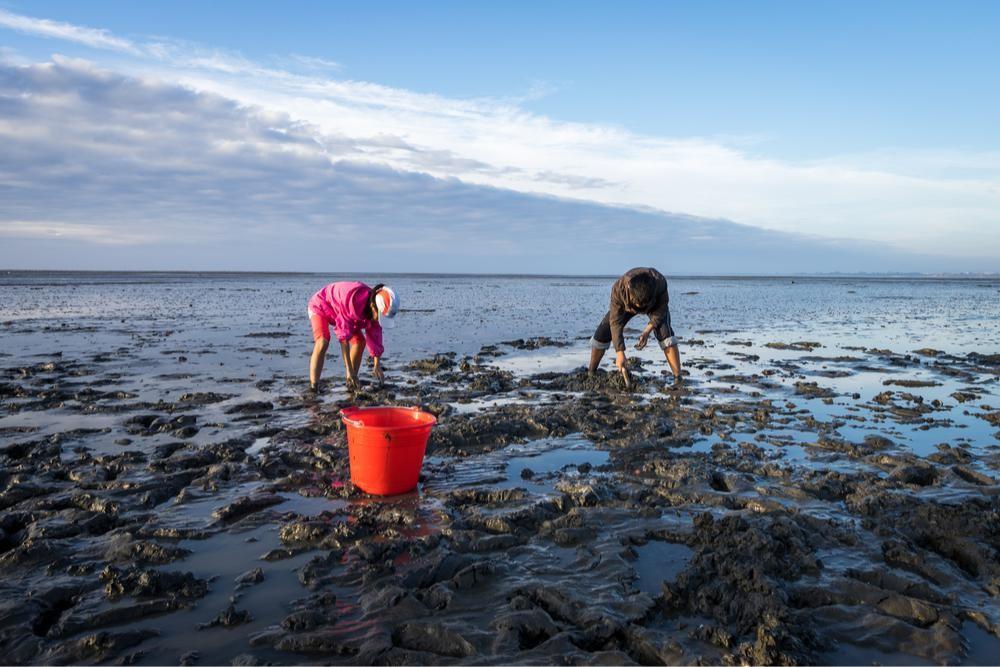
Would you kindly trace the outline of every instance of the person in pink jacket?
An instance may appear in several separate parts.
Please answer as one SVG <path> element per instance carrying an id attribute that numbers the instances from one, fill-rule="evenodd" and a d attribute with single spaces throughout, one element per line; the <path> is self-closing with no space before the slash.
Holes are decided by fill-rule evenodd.
<path id="1" fill-rule="evenodd" d="M 358 385 L 358 376 L 365 346 L 374 361 L 373 373 L 380 383 L 384 380 L 384 372 L 381 366 L 381 360 L 384 350 L 382 337 L 383 327 L 390 328 L 399 309 L 399 300 L 392 289 L 380 283 L 372 288 L 360 282 L 345 281 L 328 284 L 313 295 L 308 304 L 308 313 L 313 333 L 314 345 L 310 366 L 310 386 L 313 391 L 317 390 L 331 336 L 330 331 L 331 326 L 340 344 L 345 367 L 348 389 L 356 389 Z"/>

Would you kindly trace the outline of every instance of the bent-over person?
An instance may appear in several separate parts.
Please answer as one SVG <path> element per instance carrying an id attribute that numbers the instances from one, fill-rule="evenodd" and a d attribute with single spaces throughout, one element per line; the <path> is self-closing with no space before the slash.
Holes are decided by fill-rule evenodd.
<path id="1" fill-rule="evenodd" d="M 627 385 L 631 385 L 625 352 L 624 327 L 637 314 L 647 314 L 650 320 L 641 333 L 635 346 L 638 351 L 644 349 L 648 341 L 650 334 L 654 334 L 672 371 L 675 385 L 681 383 L 681 367 L 677 340 L 671 325 L 667 280 L 655 268 L 641 267 L 632 269 L 615 282 L 611 290 L 609 310 L 598 326 L 591 340 L 591 353 L 589 372 L 594 373 L 608 348 L 614 345 L 616 353 L 616 365 L 621 371 Z"/>

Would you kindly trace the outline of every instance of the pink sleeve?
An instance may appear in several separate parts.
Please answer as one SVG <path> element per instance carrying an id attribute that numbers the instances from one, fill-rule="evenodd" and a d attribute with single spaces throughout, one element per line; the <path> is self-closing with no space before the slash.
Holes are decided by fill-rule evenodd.
<path id="1" fill-rule="evenodd" d="M 367 347 L 369 354 L 373 357 L 380 357 L 384 354 L 383 337 L 383 332 L 381 327 L 377 322 L 373 322 L 367 329 L 366 334 Z"/>

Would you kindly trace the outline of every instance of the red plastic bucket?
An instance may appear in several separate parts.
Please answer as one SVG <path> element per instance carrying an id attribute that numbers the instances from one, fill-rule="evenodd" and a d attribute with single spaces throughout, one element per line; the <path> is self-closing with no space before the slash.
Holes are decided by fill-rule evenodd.
<path id="1" fill-rule="evenodd" d="M 408 492 L 416 487 L 428 439 L 432 428 L 436 422 L 434 415 L 414 407 L 352 407 L 341 410 L 341 416 L 347 432 L 351 482 L 369 494 L 382 495 L 393 495 Z"/>

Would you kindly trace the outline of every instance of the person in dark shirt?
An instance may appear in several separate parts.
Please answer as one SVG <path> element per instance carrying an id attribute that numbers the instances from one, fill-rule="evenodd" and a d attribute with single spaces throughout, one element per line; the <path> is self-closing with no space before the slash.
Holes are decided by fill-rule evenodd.
<path id="1" fill-rule="evenodd" d="M 673 374 L 675 384 L 681 383 L 681 367 L 677 340 L 672 329 L 668 304 L 669 300 L 667 282 L 660 272 L 652 268 L 634 268 L 617 280 L 612 287 L 609 310 L 598 326 L 591 340 L 591 355 L 589 370 L 591 374 L 596 371 L 607 349 L 613 344 L 616 352 L 616 365 L 622 373 L 627 385 L 631 386 L 631 378 L 628 371 L 623 330 L 634 315 L 648 314 L 649 322 L 641 333 L 635 347 L 638 351 L 644 349 L 651 333 L 655 334 Z"/>

